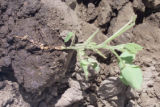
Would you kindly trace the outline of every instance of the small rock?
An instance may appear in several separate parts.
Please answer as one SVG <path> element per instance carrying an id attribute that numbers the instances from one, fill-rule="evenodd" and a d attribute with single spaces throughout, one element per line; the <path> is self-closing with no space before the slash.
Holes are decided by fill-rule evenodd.
<path id="1" fill-rule="evenodd" d="M 74 10 L 76 7 L 76 0 L 65 0 L 66 4 L 72 9 Z"/>
<path id="2" fill-rule="evenodd" d="M 94 107 L 96 106 L 90 105 L 86 106 L 89 107 Z"/>
<path id="3" fill-rule="evenodd" d="M 78 81 L 82 81 L 84 78 L 78 73 L 76 73 L 76 78 Z"/>
<path id="4" fill-rule="evenodd" d="M 5 87 L 5 83 L 0 81 L 0 89 L 3 89 Z"/>
<path id="5" fill-rule="evenodd" d="M 0 67 L 4 66 L 7 67 L 11 64 L 11 60 L 9 56 L 6 56 L 0 59 Z"/>
<path id="6" fill-rule="evenodd" d="M 124 107 L 125 106 L 125 102 L 126 98 L 122 92 L 120 95 L 109 98 L 109 99 L 111 103 L 112 107 Z"/>
<path id="7" fill-rule="evenodd" d="M 144 5 L 145 3 L 146 7 L 151 8 L 159 8 L 160 2 L 159 0 L 144 0 Z"/>
<path id="8" fill-rule="evenodd" d="M 157 103 L 157 102 L 156 98 L 151 98 L 146 94 L 148 93 L 142 93 L 140 97 L 142 102 L 140 105 L 143 107 L 156 107 L 154 105 L 158 104 Z"/>
<path id="9" fill-rule="evenodd" d="M 46 103 L 44 102 L 40 102 L 39 106 L 37 107 L 47 107 Z"/>
<path id="10" fill-rule="evenodd" d="M 139 98 L 138 91 L 137 93 L 135 89 L 134 91 L 134 89 L 129 87 L 126 92 L 126 94 L 127 98 L 132 99 Z"/>
<path id="11" fill-rule="evenodd" d="M 156 80 L 156 82 L 154 84 L 154 88 L 156 96 L 160 99 L 160 80 Z"/>
<path id="12" fill-rule="evenodd" d="M 116 96 L 117 95 L 125 90 L 125 85 L 123 84 L 122 83 L 117 77 L 110 77 L 105 80 L 101 82 L 103 83 L 101 83 L 98 91 L 98 96 L 99 94 L 101 98 L 106 99 L 110 97 Z"/>
<path id="13" fill-rule="evenodd" d="M 60 33 L 60 37 L 64 40 L 67 35 L 70 31 L 66 30 L 65 30 Z"/>
<path id="14" fill-rule="evenodd" d="M 71 79 L 69 79 L 69 83 L 71 88 L 67 89 L 58 101 L 55 105 L 55 107 L 65 107 L 70 105 L 83 99 L 82 91 L 80 89 L 80 84 L 78 82 Z"/>
<path id="15" fill-rule="evenodd" d="M 152 86 L 154 83 L 153 78 L 158 74 L 156 74 L 154 66 L 150 66 L 152 67 L 147 67 L 144 69 L 143 76 L 144 79 L 142 80 L 144 81 L 142 86 L 143 90 L 144 91 L 148 89 L 148 87 Z"/>
<path id="16" fill-rule="evenodd" d="M 95 94 L 91 94 L 89 95 L 90 99 L 90 104 L 95 105 L 96 105 L 97 98 Z"/>
<path id="17" fill-rule="evenodd" d="M 70 77 L 69 82 L 69 86 L 73 88 L 79 89 L 80 90 L 81 89 L 80 85 L 78 81 L 72 80 Z"/>
<path id="18" fill-rule="evenodd" d="M 143 0 L 134 0 L 133 2 L 133 6 L 135 9 L 140 11 L 143 12 L 145 11 L 145 7 L 142 1 Z"/>
<path id="19" fill-rule="evenodd" d="M 17 83 L 6 80 L 2 82 L 4 82 L 4 83 L 0 82 L 1 83 L 4 85 L 5 84 L 5 86 L 3 86 L 3 90 L 1 87 L 0 92 L 0 107 L 30 107 L 29 104 L 24 101 L 20 93 L 19 92 L 19 88 Z"/>
<path id="20" fill-rule="evenodd" d="M 114 106 L 110 106 L 112 105 L 106 100 L 102 100 L 99 102 L 97 102 L 98 107 L 112 107 Z"/>
<path id="21" fill-rule="evenodd" d="M 75 88 L 71 88 L 67 89 L 60 99 L 58 101 L 55 106 L 56 107 L 65 107 L 70 105 L 74 103 L 83 99 L 82 92 L 82 91 L 74 89 Z"/>
<path id="22" fill-rule="evenodd" d="M 110 71 L 109 72 L 111 76 L 114 76 L 121 71 L 119 70 L 118 66 L 112 66 L 111 68 L 110 66 Z"/>
<path id="23" fill-rule="evenodd" d="M 130 100 L 126 107 L 141 107 L 137 104 L 136 103 L 136 102 L 132 100 Z"/>
<path id="24" fill-rule="evenodd" d="M 93 3 L 89 3 L 88 5 L 87 14 L 87 21 L 91 21 L 95 19 L 97 17 L 98 13 L 96 10 L 95 5 Z"/>
<path id="25" fill-rule="evenodd" d="M 97 18 L 97 25 L 100 25 L 98 26 L 103 25 L 110 21 L 111 16 L 112 12 L 112 10 L 110 5 L 107 1 L 103 0 L 105 1 L 102 0 L 102 2 L 100 2 L 99 6 L 103 8 L 99 8 L 99 13 L 97 14 L 99 14 Z"/>

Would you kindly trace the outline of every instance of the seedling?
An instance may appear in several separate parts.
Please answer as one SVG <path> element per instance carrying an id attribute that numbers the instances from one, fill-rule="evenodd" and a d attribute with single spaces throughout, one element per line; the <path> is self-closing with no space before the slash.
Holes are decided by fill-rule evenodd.
<path id="1" fill-rule="evenodd" d="M 80 65 L 83 69 L 86 79 L 88 79 L 88 67 L 91 66 L 92 66 L 95 71 L 97 72 L 100 70 L 99 63 L 94 59 L 86 55 L 85 51 L 87 50 L 91 50 L 95 52 L 104 58 L 106 58 L 106 56 L 98 50 L 101 49 L 107 49 L 109 50 L 117 57 L 120 70 L 120 78 L 122 82 L 126 85 L 128 85 L 138 90 L 141 89 L 142 79 L 142 73 L 140 67 L 134 64 L 133 62 L 138 51 L 142 50 L 142 47 L 139 45 L 134 43 L 120 44 L 122 45 L 112 46 L 108 44 L 114 39 L 119 36 L 126 31 L 135 25 L 136 16 L 130 20 L 130 21 L 114 34 L 102 43 L 98 44 L 92 41 L 92 40 L 94 37 L 98 32 L 98 30 L 91 35 L 84 43 L 77 44 L 69 46 L 70 47 L 61 46 L 60 50 L 71 49 L 77 51 L 77 58 L 80 64 Z M 72 37 L 73 33 L 69 33 L 67 37 L 66 37 L 64 41 L 66 42 L 70 40 Z M 119 56 L 116 51 L 117 50 L 121 52 L 121 53 Z"/>
<path id="2" fill-rule="evenodd" d="M 99 50 L 102 49 L 106 49 L 110 51 L 116 56 L 118 60 L 118 64 L 120 69 L 120 78 L 122 82 L 126 85 L 128 85 L 135 89 L 140 90 L 141 88 L 143 78 L 142 76 L 142 72 L 139 66 L 135 65 L 133 62 L 138 51 L 142 50 L 142 47 L 139 45 L 135 43 L 120 44 L 120 45 L 115 46 L 111 46 L 109 43 L 114 39 L 122 34 L 135 25 L 135 23 L 136 17 L 133 17 L 129 22 L 120 29 L 114 34 L 102 43 L 98 44 L 92 41 L 93 38 L 95 37 L 99 30 L 95 31 L 84 43 L 73 44 L 75 36 L 74 37 L 74 33 L 70 32 L 69 32 L 64 41 L 64 42 L 68 42 L 71 38 L 72 42 L 71 45 L 69 47 L 63 46 L 51 46 L 51 47 L 43 45 L 33 41 L 34 40 L 28 40 L 31 42 L 35 45 L 44 50 L 45 49 L 67 50 L 73 50 L 77 51 L 77 57 L 78 61 L 84 72 L 86 80 L 87 78 L 88 80 L 88 74 L 89 74 L 88 70 L 89 66 L 93 66 L 91 67 L 96 71 L 94 72 L 99 72 L 100 68 L 98 61 L 86 55 L 85 51 L 87 50 L 91 50 L 98 54 L 104 58 L 106 58 L 106 56 Z M 17 37 L 21 39 L 23 39 L 21 40 L 27 39 L 26 36 L 24 37 Z M 121 52 L 121 53 L 119 56 L 116 51 L 117 50 Z"/>

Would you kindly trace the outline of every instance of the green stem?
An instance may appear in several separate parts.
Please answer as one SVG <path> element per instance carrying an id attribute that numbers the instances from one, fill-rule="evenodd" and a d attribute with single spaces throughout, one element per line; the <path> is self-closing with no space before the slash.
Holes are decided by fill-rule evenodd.
<path id="1" fill-rule="evenodd" d="M 103 45 L 101 44 L 106 45 L 107 44 L 114 39 L 119 36 L 123 33 L 125 32 L 135 25 L 136 16 L 134 17 L 125 25 L 114 34 L 105 41 L 99 45 Z"/>
<path id="2" fill-rule="evenodd" d="M 93 51 L 94 51 L 105 59 L 108 58 L 102 53 L 100 53 L 102 52 L 97 49 L 93 49 Z"/>
<path id="3" fill-rule="evenodd" d="M 87 39 L 84 43 L 84 44 L 88 44 L 90 41 L 91 43 L 91 41 L 94 37 L 99 31 L 99 29 L 98 29 Z"/>
<path id="4" fill-rule="evenodd" d="M 119 62 L 121 62 L 123 67 L 121 68 L 124 68 L 125 64 L 121 58 L 114 49 L 110 48 L 110 50 L 117 58 Z"/>
<path id="5" fill-rule="evenodd" d="M 110 51 L 117 57 L 118 61 L 122 61 L 122 60 L 115 50 L 110 48 Z"/>

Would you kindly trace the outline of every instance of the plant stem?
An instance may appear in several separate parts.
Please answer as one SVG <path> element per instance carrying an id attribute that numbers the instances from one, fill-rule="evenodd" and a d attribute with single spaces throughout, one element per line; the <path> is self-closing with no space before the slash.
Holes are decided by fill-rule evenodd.
<path id="1" fill-rule="evenodd" d="M 105 59 L 108 58 L 102 53 L 100 53 L 102 52 L 97 49 L 93 49 L 93 51 L 94 51 L 98 54 Z"/>
<path id="2" fill-rule="evenodd" d="M 114 39 L 119 36 L 123 33 L 125 32 L 135 25 L 136 16 L 134 17 L 125 25 L 114 34 L 105 41 L 102 43 L 98 45 L 103 45 L 104 46 Z"/>
<path id="3" fill-rule="evenodd" d="M 94 37 L 99 31 L 99 29 L 98 29 L 87 39 L 84 43 L 84 44 L 88 44 L 90 41 L 91 43 L 91 41 Z"/>
<path id="4" fill-rule="evenodd" d="M 122 69 L 125 65 L 125 64 L 121 58 L 114 49 L 110 48 L 110 51 L 117 57 L 118 61 L 122 63 L 123 65 Z"/>
<path id="5" fill-rule="evenodd" d="M 122 60 L 118 54 L 117 55 L 117 51 L 116 53 L 114 49 L 110 49 L 111 52 L 117 57 L 118 61 L 121 61 Z"/>

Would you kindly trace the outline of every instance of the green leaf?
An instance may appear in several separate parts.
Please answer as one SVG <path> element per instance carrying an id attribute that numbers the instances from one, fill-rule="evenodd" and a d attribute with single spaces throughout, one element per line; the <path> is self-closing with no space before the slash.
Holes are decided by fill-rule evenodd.
<path id="1" fill-rule="evenodd" d="M 87 66 L 85 65 L 82 66 L 85 76 L 86 80 L 88 80 L 88 73 L 89 75 L 88 70 L 88 64 Z"/>
<path id="2" fill-rule="evenodd" d="M 129 85 L 127 81 L 123 78 L 124 77 L 120 75 L 119 77 L 123 84 L 128 85 Z"/>
<path id="3" fill-rule="evenodd" d="M 137 44 L 133 43 L 129 43 L 125 45 L 124 44 L 124 48 L 131 52 L 132 53 L 136 54 L 137 52 L 143 49 L 143 47 Z"/>
<path id="4" fill-rule="evenodd" d="M 97 62 L 96 60 L 92 58 L 88 58 L 88 62 L 92 63 Z"/>
<path id="5" fill-rule="evenodd" d="M 135 58 L 136 55 L 132 53 L 128 52 L 130 51 L 126 51 L 124 52 L 120 55 L 120 56 L 122 60 L 126 63 L 132 63 Z"/>
<path id="6" fill-rule="evenodd" d="M 117 64 L 119 64 L 119 68 L 122 69 L 125 67 L 125 62 L 126 61 L 122 60 Z"/>
<path id="7" fill-rule="evenodd" d="M 77 56 L 81 58 L 82 56 L 83 58 L 85 54 L 84 50 L 80 49 L 78 50 L 77 51 Z"/>
<path id="8" fill-rule="evenodd" d="M 132 87 L 133 88 L 137 89 L 138 90 L 142 89 L 141 88 L 142 83 L 143 79 L 142 72 L 140 68 L 138 66 L 134 65 L 126 64 L 125 66 L 121 71 L 121 78 L 122 82 Z"/>
<path id="9" fill-rule="evenodd" d="M 88 68 L 89 62 L 87 60 L 83 59 L 80 61 L 80 66 L 81 66 L 84 72 L 86 80 L 88 80 L 88 76 L 89 72 L 88 74 Z"/>
<path id="10" fill-rule="evenodd" d="M 93 66 L 94 70 L 98 73 L 100 70 L 99 64 L 95 63 Z"/>
<path id="11" fill-rule="evenodd" d="M 83 67 L 84 64 L 85 66 L 89 64 L 89 62 L 87 60 L 83 59 L 80 61 L 80 63 Z"/>
<path id="12" fill-rule="evenodd" d="M 94 59 L 92 58 L 88 58 L 88 61 L 93 68 L 97 73 L 100 71 L 99 63 Z"/>
<path id="13" fill-rule="evenodd" d="M 112 46 L 113 48 L 122 52 L 124 48 L 124 45 L 126 44 L 119 44 L 121 45 Z"/>
<path id="14" fill-rule="evenodd" d="M 123 44 L 115 46 L 113 46 L 113 48 L 118 50 L 122 52 L 127 51 L 131 52 L 131 53 L 135 54 L 139 51 L 143 49 L 143 47 L 135 43 L 126 43 L 128 44 Z"/>
<path id="15" fill-rule="evenodd" d="M 68 42 L 72 37 L 74 35 L 73 32 L 69 32 L 64 40 L 64 42 Z"/>
<path id="16" fill-rule="evenodd" d="M 88 76 L 89 72 L 88 74 L 88 68 L 90 64 L 96 72 L 99 72 L 100 69 L 99 64 L 95 59 L 91 58 L 86 58 L 88 59 L 84 59 L 80 60 L 80 66 L 82 67 L 85 74 L 86 79 L 88 80 Z"/>
<path id="17" fill-rule="evenodd" d="M 125 44 L 119 45 L 113 48 L 120 50 L 122 53 L 120 56 L 120 57 L 124 62 L 124 63 L 128 64 L 132 64 L 136 56 L 136 53 L 142 49 L 143 48 L 139 45 L 134 43 L 127 43 L 129 44 Z"/>

